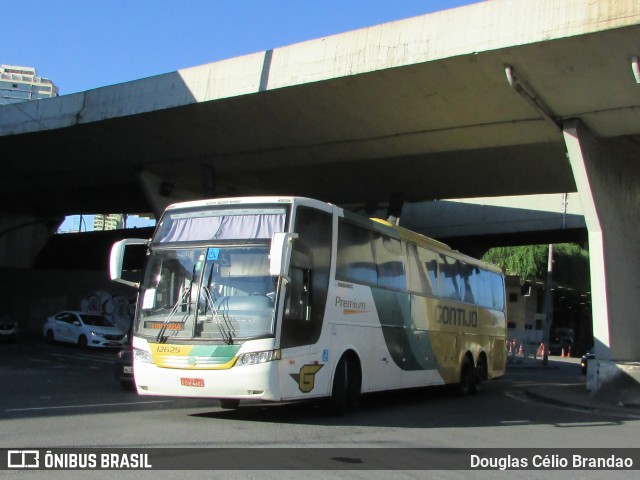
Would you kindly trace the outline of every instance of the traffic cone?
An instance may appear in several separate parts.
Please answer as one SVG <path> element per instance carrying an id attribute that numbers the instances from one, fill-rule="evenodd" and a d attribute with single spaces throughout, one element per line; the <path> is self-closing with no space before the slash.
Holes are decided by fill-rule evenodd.
<path id="1" fill-rule="evenodd" d="M 518 354 L 521 355 L 525 354 L 524 353 L 523 350 L 523 346 L 521 343 Z"/>
<path id="2" fill-rule="evenodd" d="M 562 348 L 561 353 L 561 357 L 564 358 L 565 356 L 565 352 L 564 348 Z"/>

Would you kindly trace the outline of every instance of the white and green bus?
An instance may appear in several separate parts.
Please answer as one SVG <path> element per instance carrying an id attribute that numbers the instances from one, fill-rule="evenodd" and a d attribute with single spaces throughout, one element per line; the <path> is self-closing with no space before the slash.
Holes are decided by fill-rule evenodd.
<path id="1" fill-rule="evenodd" d="M 148 250 L 141 282 L 133 328 L 134 372 L 138 394 L 218 398 L 224 408 L 236 408 L 241 400 L 285 401 L 327 398 L 337 414 L 356 404 L 361 393 L 455 383 L 463 393 L 478 391 L 481 381 L 505 374 L 505 280 L 499 268 L 463 255 L 441 243 L 381 220 L 369 219 L 324 202 L 300 197 L 262 197 L 205 200 L 175 204 L 166 209 L 150 240 L 131 239 L 118 242 L 112 248 L 110 266 L 112 279 L 132 284 L 122 279 L 122 261 L 126 245 L 145 243 Z"/>

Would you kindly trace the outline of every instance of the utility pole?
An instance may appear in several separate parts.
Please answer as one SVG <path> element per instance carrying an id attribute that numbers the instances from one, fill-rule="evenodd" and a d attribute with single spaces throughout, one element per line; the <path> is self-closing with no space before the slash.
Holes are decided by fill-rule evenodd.
<path id="1" fill-rule="evenodd" d="M 543 343 L 544 347 L 543 360 L 543 366 L 548 366 L 549 345 L 550 328 L 553 320 L 553 294 L 552 290 L 553 280 L 553 245 L 549 243 L 548 260 L 548 265 L 546 286 L 545 299 L 545 323 L 543 333 Z"/>

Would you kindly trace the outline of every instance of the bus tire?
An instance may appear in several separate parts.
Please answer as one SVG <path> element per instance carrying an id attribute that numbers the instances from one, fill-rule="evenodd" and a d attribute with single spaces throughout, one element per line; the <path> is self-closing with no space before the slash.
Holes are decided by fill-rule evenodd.
<path id="1" fill-rule="evenodd" d="M 239 400 L 237 399 L 227 399 L 225 400 L 220 400 L 220 407 L 223 409 L 231 410 L 235 410 L 239 408 Z"/>
<path id="2" fill-rule="evenodd" d="M 482 353 L 478 359 L 476 368 L 474 370 L 475 375 L 474 380 L 472 384 L 471 393 L 475 394 L 481 392 L 481 384 L 487 377 L 487 363 L 486 358 Z"/>
<path id="3" fill-rule="evenodd" d="M 472 361 L 470 360 L 468 356 L 465 356 L 462 362 L 460 372 L 460 380 L 458 386 L 458 391 L 460 395 L 465 396 L 472 392 L 475 387 L 475 377 L 473 365 Z"/>
<path id="4" fill-rule="evenodd" d="M 362 373 L 358 359 L 351 357 L 347 362 L 347 408 L 355 408 L 359 406 L 360 395 L 361 393 Z"/>
<path id="5" fill-rule="evenodd" d="M 348 406 L 348 367 L 346 358 L 342 357 L 338 363 L 334 376 L 331 394 L 329 401 L 329 407 L 330 413 L 337 416 L 341 416 L 345 414 Z"/>

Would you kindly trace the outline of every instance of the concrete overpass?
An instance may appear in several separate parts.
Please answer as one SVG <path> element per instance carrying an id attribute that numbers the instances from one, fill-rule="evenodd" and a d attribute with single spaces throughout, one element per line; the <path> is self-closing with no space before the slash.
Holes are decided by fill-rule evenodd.
<path id="1" fill-rule="evenodd" d="M 598 357 L 619 360 L 639 360 L 640 333 L 630 321 L 639 309 L 638 284 L 640 233 L 636 227 L 640 200 L 640 67 L 640 2 L 636 0 L 533 0 L 525 2 L 494 0 L 153 77 L 47 100 L 0 107 L 1 194 L 0 211 L 4 232 L 70 213 L 159 211 L 167 203 L 181 198 L 259 194 L 302 194 L 353 207 L 387 203 L 391 197 L 412 201 L 481 196 L 577 192 L 584 210 L 591 254 L 594 325 Z M 0 236 L 7 261 L 11 235 Z"/>

